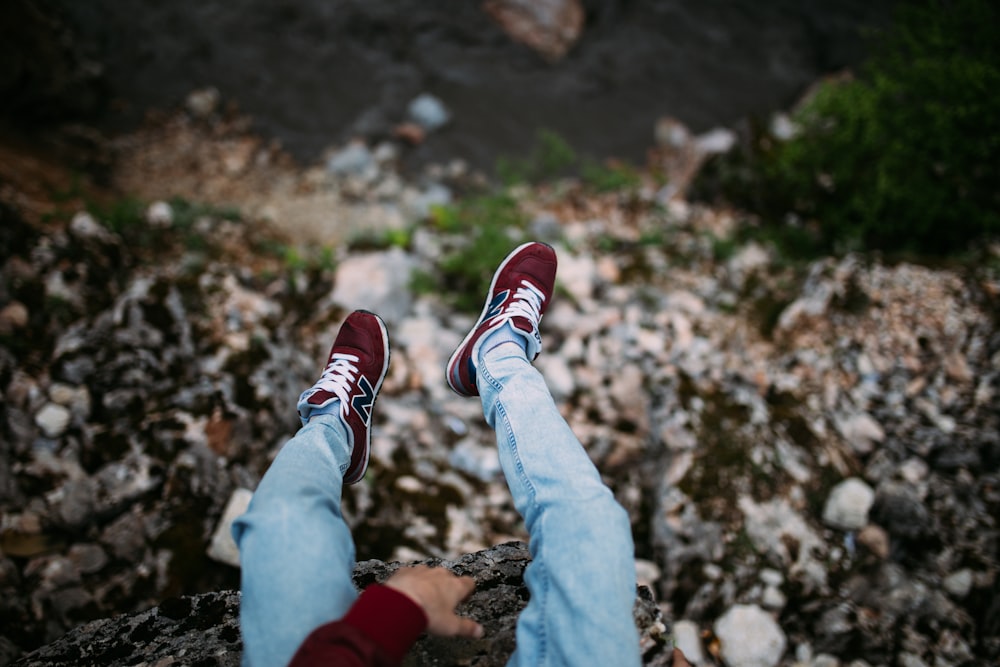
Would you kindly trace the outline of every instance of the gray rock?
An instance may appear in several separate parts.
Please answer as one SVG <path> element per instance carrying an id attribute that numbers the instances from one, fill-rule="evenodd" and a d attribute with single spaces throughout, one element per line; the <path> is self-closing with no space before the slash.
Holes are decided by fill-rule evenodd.
<path id="1" fill-rule="evenodd" d="M 450 121 L 451 115 L 441 100 L 428 93 L 422 93 L 410 102 L 407 109 L 409 119 L 416 123 L 429 132 L 439 129 Z"/>
<path id="2" fill-rule="evenodd" d="M 373 154 L 363 142 L 352 142 L 347 146 L 333 154 L 327 161 L 327 169 L 334 174 L 342 176 L 352 175 L 357 176 L 370 175 L 372 171 L 377 171 L 377 166 Z"/>
<path id="3" fill-rule="evenodd" d="M 238 621 L 240 594 L 233 591 L 222 591 L 187 597 L 169 598 L 152 610 L 90 622 L 71 631 L 60 639 L 17 660 L 11 667 L 65 667 L 82 664 L 97 664 L 114 667 L 138 664 L 173 664 L 183 655 L 183 664 L 213 665 L 219 667 L 236 667 L 240 664 L 242 648 Z M 459 609 L 460 613 L 474 618 L 485 626 L 487 634 L 480 640 L 456 640 L 423 635 L 411 651 L 406 664 L 416 666 L 475 664 L 480 667 L 504 666 L 513 650 L 516 620 L 528 597 L 523 584 L 523 571 L 531 559 L 524 543 L 508 543 L 452 561 L 430 560 L 426 564 L 444 566 L 458 574 L 476 579 L 476 591 Z M 644 662 L 648 665 L 666 665 L 670 650 L 667 640 L 669 629 L 647 589 L 640 588 L 633 613 L 644 647 Z M 366 561 L 358 564 L 353 573 L 354 583 L 359 589 L 384 580 L 400 567 L 400 563 Z"/>
<path id="4" fill-rule="evenodd" d="M 914 539 L 926 534 L 931 530 L 929 513 L 915 489 L 909 484 L 891 481 L 881 483 L 876 492 L 875 500 L 870 512 L 871 519 L 886 529 L 890 536 L 906 539 Z"/>
<path id="5" fill-rule="evenodd" d="M 399 248 L 393 248 L 387 251 L 350 257 L 337 267 L 334 289 L 329 300 L 347 310 L 366 309 L 377 313 L 388 322 L 397 323 L 405 317 L 411 308 L 412 296 L 409 286 L 410 273 L 414 263 L 412 257 Z"/>
<path id="6" fill-rule="evenodd" d="M 484 481 L 488 481 L 498 478 L 502 473 L 496 446 L 484 446 L 480 444 L 478 438 L 470 437 L 464 439 L 457 443 L 449 456 L 449 463 L 455 468 L 463 471 Z"/>

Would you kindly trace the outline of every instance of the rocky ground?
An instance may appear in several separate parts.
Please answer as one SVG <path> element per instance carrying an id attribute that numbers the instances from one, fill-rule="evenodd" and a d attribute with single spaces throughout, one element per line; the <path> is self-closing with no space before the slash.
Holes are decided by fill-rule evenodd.
<path id="1" fill-rule="evenodd" d="M 51 641 L 86 620 L 149 608 L 168 597 L 236 588 L 238 571 L 206 555 L 233 492 L 254 488 L 277 449 L 297 428 L 294 400 L 314 379 L 341 320 L 354 307 L 374 309 L 387 319 L 394 358 L 376 412 L 371 467 L 364 483 L 347 489 L 343 505 L 362 559 L 448 559 L 526 536 L 504 486 L 492 442 L 476 403 L 452 395 L 443 381 L 443 365 L 476 315 L 460 309 L 433 277 L 476 233 L 440 224 L 441 206 L 482 184 L 458 162 L 403 178 L 395 168 L 399 146 L 345 147 L 322 166 L 301 170 L 232 119 L 190 112 L 103 147 L 104 180 L 144 202 L 94 195 L 55 168 L 19 153 L 0 187 L 0 387 L 2 391 L 0 481 L 0 665 Z M 558 297 L 542 324 L 545 350 L 539 362 L 563 413 L 633 519 L 638 571 L 692 662 L 704 665 L 988 665 L 1000 658 L 997 518 L 1000 514 L 1000 251 L 984 266 L 890 263 L 857 254 L 802 263 L 782 256 L 766 243 L 736 240 L 745 216 L 685 202 L 648 179 L 604 194 L 573 180 L 511 191 L 526 226 L 508 229 L 511 245 L 528 236 L 553 243 L 560 256 Z"/>

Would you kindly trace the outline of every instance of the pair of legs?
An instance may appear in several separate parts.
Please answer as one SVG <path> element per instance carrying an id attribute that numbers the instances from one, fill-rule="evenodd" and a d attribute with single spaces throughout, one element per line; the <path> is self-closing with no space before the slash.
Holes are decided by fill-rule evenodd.
<path id="1" fill-rule="evenodd" d="M 639 665 L 638 636 L 631 615 L 635 594 L 633 548 L 629 520 L 556 407 L 541 375 L 530 363 L 531 345 L 513 322 L 494 327 L 478 342 L 468 372 L 473 374 L 486 421 L 494 428 L 503 470 L 515 504 L 526 522 L 533 559 L 524 576 L 532 598 L 518 620 L 516 650 L 509 664 L 530 667 L 545 665 Z M 308 422 L 281 450 L 256 491 L 248 512 L 236 522 L 233 533 L 241 550 L 243 595 L 241 613 L 245 665 L 285 665 L 312 629 L 343 616 L 358 596 L 350 578 L 355 559 L 354 543 L 340 510 L 344 474 L 352 472 L 352 450 L 359 445 L 342 417 L 340 402 L 335 400 L 313 413 Z"/>

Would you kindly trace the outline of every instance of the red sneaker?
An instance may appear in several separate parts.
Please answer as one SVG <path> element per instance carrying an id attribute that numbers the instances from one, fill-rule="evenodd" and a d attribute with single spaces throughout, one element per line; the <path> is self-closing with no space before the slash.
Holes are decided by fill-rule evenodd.
<path id="1" fill-rule="evenodd" d="M 300 396 L 297 406 L 300 418 L 304 426 L 317 410 L 339 400 L 339 414 L 349 433 L 351 449 L 351 462 L 344 476 L 344 483 L 353 484 L 361 480 L 366 472 L 370 451 L 370 431 L 373 407 L 388 368 L 390 354 L 386 328 L 380 317 L 367 311 L 360 310 L 351 313 L 342 325 L 331 350 L 327 364 L 319 380 Z"/>
<path id="2" fill-rule="evenodd" d="M 538 329 L 539 321 L 547 309 L 552 296 L 557 266 L 556 254 L 552 246 L 537 242 L 529 242 L 518 247 L 505 258 L 494 274 L 480 318 L 450 359 L 447 368 L 447 380 L 450 387 L 461 396 L 478 396 L 475 365 L 478 360 L 479 343 L 490 333 L 510 322 L 514 331 L 525 338 L 528 359 L 533 361 L 541 350 L 541 340 Z"/>

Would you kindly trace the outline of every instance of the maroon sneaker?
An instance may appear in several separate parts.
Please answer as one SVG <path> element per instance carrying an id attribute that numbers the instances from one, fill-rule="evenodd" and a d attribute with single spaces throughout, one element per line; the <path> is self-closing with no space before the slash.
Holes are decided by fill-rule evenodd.
<path id="1" fill-rule="evenodd" d="M 380 317 L 367 311 L 360 310 L 351 313 L 342 325 L 331 350 L 327 364 L 319 380 L 300 396 L 297 406 L 303 425 L 319 410 L 339 400 L 339 412 L 349 434 L 351 450 L 351 462 L 344 476 L 344 483 L 353 484 L 361 480 L 366 472 L 370 451 L 370 431 L 373 406 L 387 371 L 390 355 L 386 328 Z"/>
<path id="2" fill-rule="evenodd" d="M 478 360 L 480 343 L 490 333 L 510 322 L 514 331 L 525 338 L 528 359 L 533 361 L 541 350 L 541 340 L 538 329 L 540 319 L 547 309 L 552 296 L 557 266 L 557 258 L 553 248 L 545 243 L 529 242 L 518 247 L 505 258 L 494 274 L 480 318 L 450 359 L 447 368 L 447 382 L 456 393 L 465 396 L 478 396 L 475 365 Z"/>

